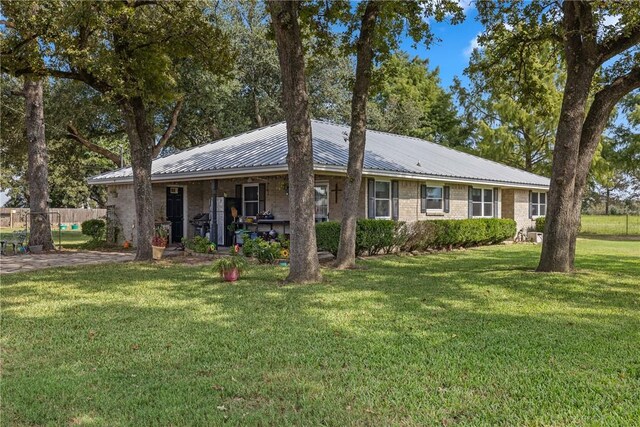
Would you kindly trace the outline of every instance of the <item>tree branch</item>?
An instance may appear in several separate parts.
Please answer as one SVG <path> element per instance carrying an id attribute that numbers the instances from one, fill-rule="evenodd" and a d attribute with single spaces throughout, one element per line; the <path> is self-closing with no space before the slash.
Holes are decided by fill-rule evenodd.
<path id="1" fill-rule="evenodd" d="M 603 131 L 607 124 L 611 113 L 616 104 L 627 94 L 635 89 L 640 88 L 640 66 L 636 66 L 630 70 L 627 74 L 619 76 L 611 83 L 603 88 L 595 94 L 593 103 L 591 104 L 583 125 L 579 149 L 576 181 L 576 185 L 582 185 L 586 180 L 586 176 L 589 170 L 589 166 L 599 142 Z"/>
<path id="2" fill-rule="evenodd" d="M 100 155 L 112 161 L 116 166 L 121 167 L 121 159 L 119 155 L 105 148 L 93 143 L 83 136 L 73 124 L 69 123 L 67 126 L 67 137 L 79 143 L 91 151 Z"/>
<path id="3" fill-rule="evenodd" d="M 640 44 L 640 24 L 637 24 L 628 34 L 624 35 L 621 34 L 614 38 L 605 40 L 598 46 L 599 54 L 599 63 L 601 64 L 636 45 Z"/>
<path id="4" fill-rule="evenodd" d="M 154 158 L 158 156 L 167 143 L 177 125 L 178 117 L 184 103 L 184 99 L 179 99 L 176 104 L 172 112 L 172 113 L 169 125 L 157 144 L 153 148 L 152 157 Z"/>

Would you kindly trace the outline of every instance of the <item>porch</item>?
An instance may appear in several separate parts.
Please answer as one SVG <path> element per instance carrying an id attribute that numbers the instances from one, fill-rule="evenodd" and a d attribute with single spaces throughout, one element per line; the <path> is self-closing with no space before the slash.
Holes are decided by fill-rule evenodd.
<path id="1" fill-rule="evenodd" d="M 261 233 L 273 230 L 279 234 L 289 234 L 289 207 L 287 175 L 282 175 L 225 179 L 215 179 L 199 181 L 157 183 L 153 185 L 154 199 L 154 216 L 157 223 L 170 224 L 171 243 L 179 243 L 183 237 L 192 238 L 197 235 L 208 236 L 221 247 L 233 244 L 233 232 L 228 229 L 231 223 L 237 224 L 236 228 L 243 228 L 251 232 Z M 339 220 L 341 216 L 341 198 L 345 178 L 337 176 L 317 176 L 315 190 L 315 213 L 317 221 Z"/>

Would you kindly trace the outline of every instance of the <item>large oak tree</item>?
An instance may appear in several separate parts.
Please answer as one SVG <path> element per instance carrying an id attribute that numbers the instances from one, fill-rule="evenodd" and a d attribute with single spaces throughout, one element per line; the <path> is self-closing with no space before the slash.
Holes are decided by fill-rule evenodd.
<path id="1" fill-rule="evenodd" d="M 505 54 L 520 52 L 517 47 L 524 44 L 554 42 L 561 48 L 566 68 L 563 97 L 555 139 L 544 241 L 538 271 L 568 272 L 574 269 L 575 249 L 582 201 L 592 160 L 615 105 L 628 93 L 640 87 L 640 15 L 634 2 L 596 2 L 577 0 L 559 3 L 555 1 L 521 2 L 477 2 L 480 19 L 487 28 L 491 29 L 498 25 L 508 25 L 514 29 L 510 38 L 506 38 L 503 45 Z"/>
<path id="2" fill-rule="evenodd" d="M 299 15 L 301 3 L 294 1 L 269 1 L 268 5 L 278 51 L 282 84 L 283 105 L 287 126 L 289 201 L 289 210 L 291 229 L 290 271 L 287 280 L 293 282 L 300 283 L 320 281 L 321 277 L 316 244 L 314 210 L 314 177 L 312 135 L 307 87 L 305 77 L 305 60 Z"/>
<path id="3" fill-rule="evenodd" d="M 173 102 L 178 110 L 183 96 L 177 89 L 180 67 L 184 62 L 193 61 L 224 72 L 230 62 L 226 37 L 217 27 L 209 4 L 203 1 L 183 2 L 157 2 L 141 0 L 90 2 L 57 1 L 31 2 L 38 7 L 38 13 L 33 15 L 23 1 L 2 1 L 2 13 L 12 25 L 3 34 L 3 51 L 9 50 L 13 55 L 2 63 L 3 69 L 18 75 L 27 74 L 79 80 L 105 96 L 118 107 L 129 142 L 135 199 L 137 248 L 136 260 L 151 260 L 151 242 L 154 232 L 153 203 L 151 185 L 151 160 L 172 132 L 171 123 L 160 139 L 154 132 L 154 121 L 158 110 Z M 35 61 L 24 54 L 24 48 L 35 38 L 40 51 Z"/>

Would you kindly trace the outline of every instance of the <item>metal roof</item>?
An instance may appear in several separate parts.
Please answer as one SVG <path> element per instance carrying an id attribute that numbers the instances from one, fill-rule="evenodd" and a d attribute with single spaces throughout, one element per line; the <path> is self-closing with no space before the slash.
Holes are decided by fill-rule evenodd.
<path id="1" fill-rule="evenodd" d="M 443 181 L 493 183 L 524 187 L 548 187 L 550 179 L 420 139 L 371 130 L 367 130 L 364 175 L 376 175 L 423 179 L 438 179 Z M 276 124 L 185 150 L 153 161 L 152 168 L 152 181 L 160 181 L 229 176 L 229 175 L 276 172 L 287 172 L 287 141 L 286 122 Z M 312 119 L 312 130 L 315 170 L 322 171 L 345 173 L 348 159 L 348 143 L 349 127 Z M 106 184 L 132 181 L 132 168 L 124 168 L 89 178 L 89 184 Z"/>

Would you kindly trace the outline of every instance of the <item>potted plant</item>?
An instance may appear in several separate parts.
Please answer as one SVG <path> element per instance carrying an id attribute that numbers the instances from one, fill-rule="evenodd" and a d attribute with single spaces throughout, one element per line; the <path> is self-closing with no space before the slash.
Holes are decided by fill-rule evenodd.
<path id="1" fill-rule="evenodd" d="M 213 267 L 226 282 L 234 282 L 240 277 L 240 273 L 246 268 L 248 264 L 244 256 L 240 255 L 234 251 L 231 256 L 221 258 L 214 262 Z"/>
<path id="2" fill-rule="evenodd" d="M 165 227 L 161 226 L 157 226 L 155 230 L 155 234 L 152 240 L 153 260 L 159 260 L 162 258 L 164 251 L 168 244 L 168 233 Z"/>

